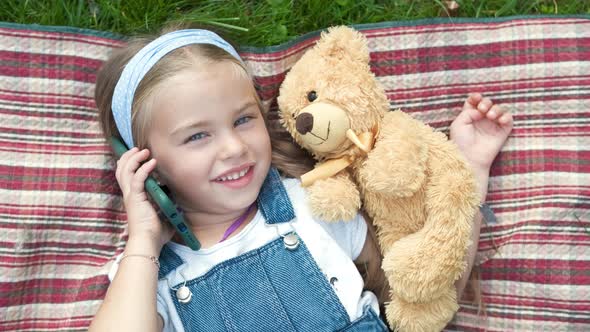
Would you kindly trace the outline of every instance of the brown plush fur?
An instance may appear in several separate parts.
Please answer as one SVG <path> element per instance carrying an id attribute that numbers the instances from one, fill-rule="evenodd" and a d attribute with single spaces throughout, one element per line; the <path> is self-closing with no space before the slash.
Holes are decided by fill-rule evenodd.
<path id="1" fill-rule="evenodd" d="M 361 204 L 373 221 L 377 229 L 377 236 L 383 255 L 382 267 L 390 285 L 392 301 L 386 304 L 386 315 L 391 327 L 400 331 L 440 331 L 452 318 L 458 307 L 454 284 L 464 272 L 466 265 L 464 259 L 470 240 L 472 222 L 479 203 L 474 176 L 455 145 L 448 141 L 445 135 L 399 111 L 390 112 L 387 97 L 370 70 L 368 49 L 363 35 L 347 27 L 336 27 L 323 34 L 319 42 L 295 64 L 282 84 L 278 101 L 283 124 L 300 145 L 310 151 L 319 162 L 349 154 L 354 145 L 340 134 L 350 128 L 357 134 L 369 131 L 378 123 L 379 130 L 372 150 L 343 171 L 327 179 L 317 181 L 307 188 L 312 211 L 319 217 L 327 221 L 349 219 L 357 213 Z M 312 113 L 313 121 L 297 123 L 308 110 Z M 322 105 L 327 105 L 325 114 L 321 112 Z M 335 123 L 346 128 L 335 128 Z"/>

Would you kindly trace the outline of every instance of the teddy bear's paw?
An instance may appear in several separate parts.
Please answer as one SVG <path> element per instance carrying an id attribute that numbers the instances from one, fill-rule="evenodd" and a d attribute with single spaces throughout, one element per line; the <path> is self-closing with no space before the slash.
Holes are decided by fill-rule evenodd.
<path id="1" fill-rule="evenodd" d="M 453 289 L 449 289 L 441 295 L 443 296 L 431 301 L 422 303 L 412 303 L 404 301 L 394 294 L 391 295 L 392 301 L 386 304 L 385 313 L 388 323 L 393 330 L 401 332 L 440 332 L 449 323 L 459 308 L 456 299 L 456 294 Z"/>
<path id="2" fill-rule="evenodd" d="M 439 261 L 435 251 L 430 251 L 419 245 L 422 238 L 421 233 L 414 233 L 399 240 L 384 254 L 382 266 L 387 276 L 391 288 L 394 293 L 408 302 L 425 302 L 441 296 L 448 288 L 452 287 L 457 276 L 456 269 L 451 269 L 445 268 L 444 264 Z M 465 264 L 462 260 L 456 264 Z"/>
<path id="3" fill-rule="evenodd" d="M 358 190 L 354 184 L 346 177 L 337 177 L 317 181 L 312 185 L 307 188 L 309 204 L 312 214 L 322 220 L 327 221 L 348 221 L 353 219 L 358 213 L 361 206 L 360 195 Z"/>
<path id="4" fill-rule="evenodd" d="M 404 271 L 396 273 L 386 272 L 386 273 L 390 274 L 388 279 L 391 289 L 402 298 L 408 301 L 415 302 L 420 302 L 429 301 L 440 296 L 449 287 L 453 285 L 452 281 L 445 277 L 441 277 L 440 275 L 428 276 L 423 273 L 419 270 L 412 270 L 410 271 Z"/>

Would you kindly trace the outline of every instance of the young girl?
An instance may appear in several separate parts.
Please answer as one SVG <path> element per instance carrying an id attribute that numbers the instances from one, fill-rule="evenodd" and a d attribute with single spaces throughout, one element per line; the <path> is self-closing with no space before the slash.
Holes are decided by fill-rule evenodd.
<path id="1" fill-rule="evenodd" d="M 379 317 L 379 302 L 373 293 L 363 290 L 363 281 L 353 262 L 379 270 L 379 254 L 363 217 L 357 216 L 354 220 L 330 223 L 314 220 L 307 208 L 305 194 L 296 179 L 281 179 L 275 167 L 293 176 L 290 167 L 301 162 L 280 154 L 290 149 L 277 149 L 271 166 L 271 140 L 254 86 L 244 64 L 232 46 L 211 31 L 187 29 L 166 32 L 156 39 L 135 39 L 105 62 L 97 81 L 96 99 L 105 136 L 120 136 L 131 149 L 117 161 L 116 178 L 121 188 L 128 218 L 129 236 L 123 255 L 118 258 L 110 275 L 112 282 L 90 329 L 97 331 L 337 331 L 388 331 Z M 463 110 L 451 126 L 451 137 L 475 169 L 484 202 L 491 163 L 511 131 L 512 116 L 477 93 L 466 99 Z M 150 173 L 168 188 L 175 202 L 183 212 L 187 223 L 202 245 L 202 250 L 194 251 L 185 246 L 168 224 L 160 221 L 144 190 L 144 182 Z M 466 256 L 470 271 L 477 247 L 473 245 Z M 481 219 L 477 216 L 472 240 L 477 244 Z M 460 297 L 469 273 L 465 274 L 456 286 Z"/>

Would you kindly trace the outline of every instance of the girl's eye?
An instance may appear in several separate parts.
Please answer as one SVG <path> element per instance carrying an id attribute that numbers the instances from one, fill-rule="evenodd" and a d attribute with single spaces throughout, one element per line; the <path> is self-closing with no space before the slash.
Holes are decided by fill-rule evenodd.
<path id="1" fill-rule="evenodd" d="M 187 137 L 186 143 L 193 141 L 197 141 L 203 139 L 207 137 L 207 134 L 204 132 L 200 132 L 193 135 L 191 135 L 188 139 Z"/>
<path id="2" fill-rule="evenodd" d="M 249 122 L 252 118 L 251 116 L 243 116 L 234 122 L 234 126 L 238 126 Z"/>

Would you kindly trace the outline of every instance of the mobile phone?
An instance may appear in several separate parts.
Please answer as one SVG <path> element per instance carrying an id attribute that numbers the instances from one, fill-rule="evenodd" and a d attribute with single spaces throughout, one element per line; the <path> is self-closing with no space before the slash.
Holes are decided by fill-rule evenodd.
<path id="1" fill-rule="evenodd" d="M 148 176 L 145 183 L 146 192 L 158 206 L 167 219 L 181 236 L 187 246 L 196 251 L 200 249 L 201 245 L 186 223 L 182 212 L 171 199 L 170 199 L 152 176 Z M 117 159 L 121 157 L 129 149 L 121 140 L 116 137 L 111 137 L 110 142 Z"/>

